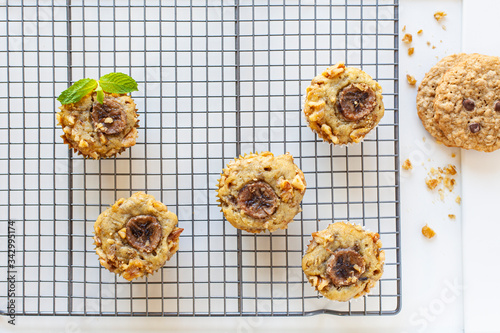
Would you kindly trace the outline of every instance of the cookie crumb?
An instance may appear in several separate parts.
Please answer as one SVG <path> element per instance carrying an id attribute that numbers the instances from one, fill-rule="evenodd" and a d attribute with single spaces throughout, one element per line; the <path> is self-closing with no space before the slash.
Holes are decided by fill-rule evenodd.
<path id="1" fill-rule="evenodd" d="M 444 191 L 441 187 L 438 191 L 438 192 L 440 196 L 440 200 L 443 201 L 444 201 Z"/>
<path id="2" fill-rule="evenodd" d="M 457 196 L 455 200 L 456 203 L 460 205 L 461 203 L 461 197 L 459 196 Z"/>
<path id="3" fill-rule="evenodd" d="M 410 44 L 412 41 L 412 35 L 407 33 L 408 34 L 405 34 L 402 40 L 405 43 Z"/>
<path id="4" fill-rule="evenodd" d="M 434 230 L 432 229 L 426 224 L 423 228 L 422 226 L 422 233 L 425 237 L 429 239 L 433 238 L 436 234 Z"/>
<path id="5" fill-rule="evenodd" d="M 448 214 L 448 217 L 453 220 L 457 218 L 456 217 L 454 214 Z"/>
<path id="6" fill-rule="evenodd" d="M 421 28 L 417 33 L 418 35 L 422 35 L 423 31 Z"/>
<path id="7" fill-rule="evenodd" d="M 408 54 L 409 56 L 413 55 L 414 51 L 414 48 L 412 47 L 408 49 Z"/>
<path id="8" fill-rule="evenodd" d="M 446 16 L 448 15 L 443 11 L 438 11 L 434 13 L 434 19 L 435 17 L 436 21 L 440 21 L 442 19 Z"/>
<path id="9" fill-rule="evenodd" d="M 449 164 L 444 170 L 445 173 L 451 175 L 455 175 L 457 173 L 456 168 L 454 165 Z"/>
<path id="10" fill-rule="evenodd" d="M 424 137 L 422 138 L 423 142 L 426 142 L 426 138 Z"/>
<path id="11" fill-rule="evenodd" d="M 432 49 L 436 49 L 436 45 L 435 47 L 433 44 Z"/>
<path id="12" fill-rule="evenodd" d="M 402 32 L 405 32 L 406 30 L 406 25 L 404 25 L 402 29 Z"/>
<path id="13" fill-rule="evenodd" d="M 442 29 L 446 31 L 447 30 L 445 25 L 442 25 Z"/>
<path id="14" fill-rule="evenodd" d="M 443 184 L 450 192 L 452 191 L 454 187 L 456 182 L 455 179 L 447 177 L 445 177 L 443 183 Z"/>
<path id="15" fill-rule="evenodd" d="M 427 46 L 431 46 L 431 43 L 428 41 L 426 42 Z"/>
<path id="16" fill-rule="evenodd" d="M 452 158 L 455 158 L 456 156 L 455 152 L 454 154 L 453 152 L 451 155 Z"/>
<path id="17" fill-rule="evenodd" d="M 406 75 L 408 83 L 408 84 L 412 86 L 415 86 L 416 82 L 417 83 L 416 79 L 412 76 L 408 74 Z"/>
<path id="18" fill-rule="evenodd" d="M 409 170 L 413 169 L 413 167 L 410 160 L 408 159 L 406 159 L 403 164 L 402 167 L 405 170 Z"/>
<path id="19" fill-rule="evenodd" d="M 427 187 L 431 190 L 433 190 L 438 186 L 441 181 L 440 179 L 430 179 L 426 180 Z"/>

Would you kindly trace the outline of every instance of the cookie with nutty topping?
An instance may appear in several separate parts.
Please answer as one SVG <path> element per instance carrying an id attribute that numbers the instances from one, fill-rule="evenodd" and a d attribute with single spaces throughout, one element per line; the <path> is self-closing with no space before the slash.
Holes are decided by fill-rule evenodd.
<path id="1" fill-rule="evenodd" d="M 97 93 L 93 92 L 88 94 L 76 103 L 65 104 L 60 107 L 60 111 L 57 115 L 58 124 L 62 126 L 63 132 L 62 138 L 74 151 L 86 157 L 97 159 L 111 157 L 122 152 L 127 148 L 136 144 L 138 122 L 135 103 L 131 97 L 125 94 L 114 94 L 104 93 L 104 99 L 102 104 L 97 101 L 96 97 Z"/>
<path id="2" fill-rule="evenodd" d="M 269 152 L 263 152 L 259 154 L 251 153 L 231 161 L 223 171 L 217 186 L 217 193 L 222 211 L 227 220 L 236 228 L 254 233 L 259 233 L 266 230 L 272 232 L 279 229 L 286 229 L 288 225 L 301 210 L 300 204 L 306 189 L 306 182 L 303 173 L 293 161 L 293 157 L 288 153 L 283 155 L 275 156 Z"/>
<path id="3" fill-rule="evenodd" d="M 130 281 L 131 280 L 152 273 L 164 265 L 164 263 L 172 257 L 179 248 L 179 237 L 183 229 L 176 227 L 178 220 L 176 215 L 168 210 L 166 206 L 153 197 L 142 192 L 137 192 L 127 199 L 121 198 L 113 205 L 100 214 L 94 225 L 96 252 L 102 266 Z"/>
<path id="4" fill-rule="evenodd" d="M 377 125 L 383 116 L 385 111 L 382 96 L 382 87 L 366 73 L 359 69 L 345 66 L 342 61 L 330 67 L 321 74 L 315 77 L 308 88 L 304 108 L 304 112 L 310 128 L 320 136 L 324 141 L 335 144 L 341 144 L 358 143 Z"/>
<path id="5" fill-rule="evenodd" d="M 329 225 L 326 229 L 312 234 L 312 239 L 302 260 L 302 268 L 309 281 L 321 294 L 329 299 L 337 301 L 345 301 L 362 296 L 370 291 L 382 275 L 385 258 L 385 253 L 381 249 L 382 245 L 378 234 L 366 231 L 360 226 L 342 222 L 338 222 Z"/>

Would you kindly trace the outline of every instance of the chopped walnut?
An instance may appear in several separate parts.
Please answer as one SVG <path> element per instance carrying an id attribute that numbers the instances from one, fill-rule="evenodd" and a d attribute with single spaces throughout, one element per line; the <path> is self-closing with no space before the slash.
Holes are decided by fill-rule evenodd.
<path id="1" fill-rule="evenodd" d="M 436 234 L 434 230 L 432 229 L 426 224 L 423 228 L 422 226 L 422 233 L 425 237 L 429 239 L 433 238 Z"/>
<path id="2" fill-rule="evenodd" d="M 408 50 L 408 55 L 410 56 L 414 54 L 414 48 L 412 47 L 411 46 Z"/>
<path id="3" fill-rule="evenodd" d="M 415 78 L 412 76 L 408 74 L 406 75 L 408 83 L 409 84 L 413 86 L 415 86 L 416 82 L 417 82 Z"/>
<path id="4" fill-rule="evenodd" d="M 459 196 L 457 196 L 455 200 L 456 203 L 460 205 L 461 203 L 461 197 Z"/>
<path id="5" fill-rule="evenodd" d="M 408 44 L 412 42 L 412 35 L 407 33 L 408 34 L 405 34 L 402 40 L 403 42 Z"/>
<path id="6" fill-rule="evenodd" d="M 453 220 L 457 218 L 456 217 L 454 214 L 448 214 L 448 217 Z"/>
<path id="7" fill-rule="evenodd" d="M 402 167 L 405 170 L 409 170 L 413 169 L 413 167 L 410 160 L 408 159 L 406 159 L 403 164 Z"/>
<path id="8" fill-rule="evenodd" d="M 438 21 L 439 21 L 444 18 L 444 17 L 448 15 L 443 11 L 439 11 L 434 13 L 434 18 Z"/>
<path id="9" fill-rule="evenodd" d="M 423 31 L 421 28 L 417 33 L 418 35 L 422 35 Z"/>

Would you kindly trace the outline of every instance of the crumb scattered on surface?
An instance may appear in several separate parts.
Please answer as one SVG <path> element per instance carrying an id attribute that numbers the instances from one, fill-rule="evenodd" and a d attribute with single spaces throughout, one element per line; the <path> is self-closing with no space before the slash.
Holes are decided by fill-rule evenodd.
<path id="1" fill-rule="evenodd" d="M 402 40 L 403 42 L 408 44 L 412 42 L 412 35 L 407 33 L 408 34 L 405 34 Z"/>
<path id="2" fill-rule="evenodd" d="M 433 238 L 436 234 L 434 230 L 432 229 L 426 224 L 423 228 L 422 226 L 422 233 L 425 237 L 429 239 Z"/>
<path id="3" fill-rule="evenodd" d="M 438 11 L 434 13 L 434 18 L 438 21 L 439 21 L 444 18 L 444 17 L 448 15 L 443 11 Z"/>
<path id="4" fill-rule="evenodd" d="M 409 170 L 413 169 L 413 167 L 410 160 L 408 159 L 406 159 L 403 164 L 402 167 L 405 170 Z"/>
<path id="5" fill-rule="evenodd" d="M 413 55 L 414 51 L 414 47 L 410 47 L 408 50 L 408 54 L 409 56 Z"/>
<path id="6" fill-rule="evenodd" d="M 437 47 L 433 45 L 432 48 L 433 49 L 435 49 Z"/>
<path id="7" fill-rule="evenodd" d="M 461 197 L 459 196 L 457 196 L 455 200 L 456 203 L 460 205 L 461 203 Z"/>
<path id="8" fill-rule="evenodd" d="M 408 83 L 413 86 L 417 83 L 416 79 L 412 76 L 408 74 L 406 75 Z"/>
<path id="9" fill-rule="evenodd" d="M 448 214 L 448 217 L 453 220 L 457 218 L 456 217 L 454 214 Z"/>
<path id="10" fill-rule="evenodd" d="M 435 189 L 441 182 L 441 180 L 439 179 L 430 179 L 426 180 L 427 187 L 431 190 Z"/>
<path id="11" fill-rule="evenodd" d="M 438 192 L 441 200 L 444 200 L 445 190 L 446 189 L 450 192 L 452 192 L 456 184 L 456 180 L 454 177 L 457 173 L 456 166 L 449 164 L 442 168 L 440 167 L 436 168 L 432 167 L 428 173 L 428 176 L 425 181 L 428 188 L 431 190 L 438 188 Z M 439 188 L 437 187 L 442 184 Z"/>
<path id="12" fill-rule="evenodd" d="M 424 143 L 426 140 L 426 138 L 424 137 L 422 139 Z"/>
<path id="13" fill-rule="evenodd" d="M 446 31 L 447 30 L 445 25 L 442 25 L 442 29 Z"/>
<path id="14" fill-rule="evenodd" d="M 422 35 L 423 31 L 421 28 L 417 33 L 418 35 Z"/>
<path id="15" fill-rule="evenodd" d="M 431 46 L 431 43 L 428 41 L 426 42 L 427 46 Z"/>
<path id="16" fill-rule="evenodd" d="M 402 29 L 403 32 L 407 31 L 406 30 L 406 25 L 404 25 Z"/>
<path id="17" fill-rule="evenodd" d="M 454 154 L 453 152 L 451 155 L 452 158 L 455 158 L 456 156 L 455 152 Z"/>

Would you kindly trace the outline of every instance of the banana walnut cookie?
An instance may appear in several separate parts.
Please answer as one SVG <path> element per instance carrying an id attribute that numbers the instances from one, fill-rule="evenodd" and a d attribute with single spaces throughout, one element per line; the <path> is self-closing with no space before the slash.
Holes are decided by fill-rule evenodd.
<path id="1" fill-rule="evenodd" d="M 83 79 L 78 81 L 60 95 L 58 99 L 62 104 L 60 111 L 57 115 L 58 124 L 62 126 L 63 132 L 62 138 L 69 147 L 85 157 L 96 159 L 111 157 L 136 144 L 138 122 L 136 105 L 131 97 L 125 93 L 136 90 L 137 84 L 133 79 L 122 73 L 111 73 L 102 77 L 98 82 L 92 79 Z"/>
<path id="2" fill-rule="evenodd" d="M 304 106 L 304 112 L 310 128 L 320 136 L 324 141 L 335 144 L 341 144 L 358 143 L 377 125 L 383 116 L 385 110 L 382 98 L 382 87 L 366 73 L 359 69 L 345 66 L 342 61 L 335 65 L 330 67 L 321 74 L 315 77 L 308 88 Z"/>
<path id="3" fill-rule="evenodd" d="M 338 222 L 329 225 L 326 229 L 312 234 L 312 239 L 302 260 L 302 268 L 309 281 L 322 295 L 331 300 L 340 301 L 345 301 L 362 296 L 370 291 L 382 275 L 385 258 L 385 252 L 381 249 L 382 245 L 378 234 L 366 231 L 360 226 L 342 222 Z"/>
<path id="4" fill-rule="evenodd" d="M 293 161 L 293 157 L 289 153 L 275 157 L 271 152 L 263 152 L 259 154 L 251 153 L 231 161 L 223 171 L 217 186 L 217 193 L 222 211 L 227 220 L 236 228 L 254 233 L 259 233 L 266 230 L 272 232 L 279 229 L 286 229 L 288 225 L 301 210 L 300 205 L 306 189 L 306 182 L 303 173 Z"/>
<path id="5" fill-rule="evenodd" d="M 153 197 L 142 192 L 137 192 L 127 199 L 121 198 L 117 202 L 100 214 L 94 225 L 96 252 L 99 257 L 101 265 L 129 281 L 152 273 L 164 265 L 177 251 L 179 246 L 179 237 L 183 229 L 176 227 L 178 220 L 176 215 L 168 210 L 166 206 Z"/>

